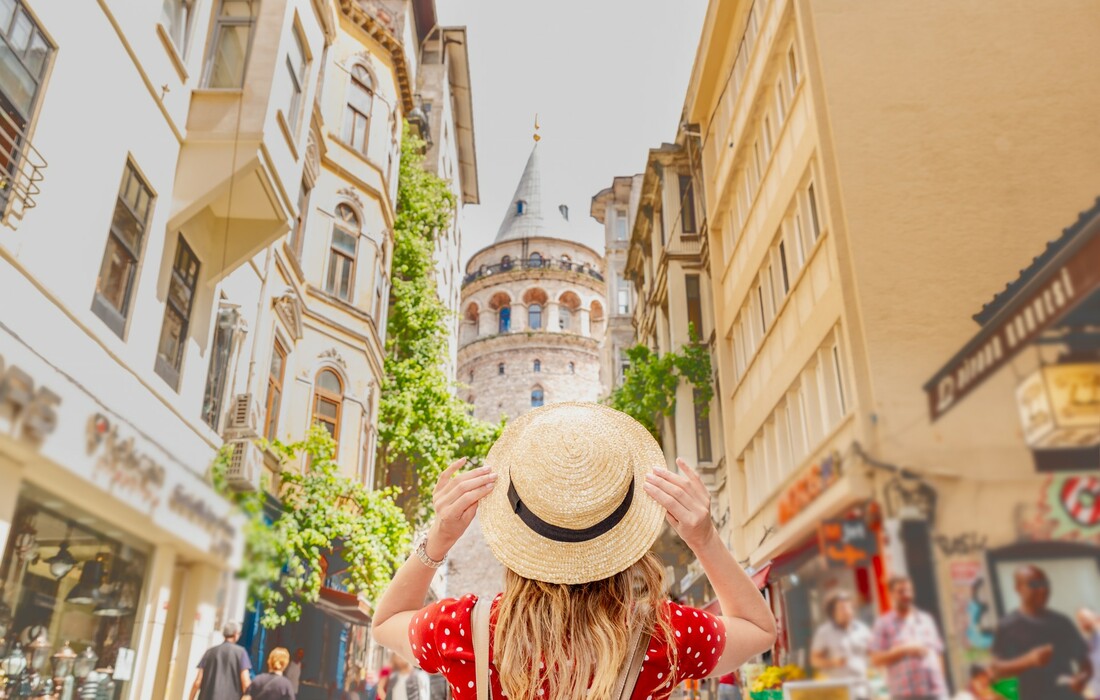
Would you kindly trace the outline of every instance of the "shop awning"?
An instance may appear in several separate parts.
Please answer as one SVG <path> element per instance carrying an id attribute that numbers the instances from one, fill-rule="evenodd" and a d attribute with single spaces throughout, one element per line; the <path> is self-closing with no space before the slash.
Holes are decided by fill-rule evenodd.
<path id="1" fill-rule="evenodd" d="M 1057 327 L 1083 326 L 1100 312 L 1100 198 L 1092 208 L 1082 214 L 1074 225 L 1066 229 L 1061 237 L 1049 243 L 1046 249 L 973 318 L 982 325 L 981 330 L 924 385 L 928 400 L 931 419 L 936 420 L 1041 335 Z"/>
<path id="2" fill-rule="evenodd" d="M 369 605 L 366 601 L 355 594 L 323 586 L 320 591 L 320 596 L 314 605 L 326 614 L 349 623 L 363 625 L 370 624 L 372 619 L 372 612 Z"/>
<path id="3" fill-rule="evenodd" d="M 768 580 L 768 576 L 772 568 L 772 562 L 769 561 L 751 575 L 752 580 L 758 590 L 762 590 L 767 584 Z"/>

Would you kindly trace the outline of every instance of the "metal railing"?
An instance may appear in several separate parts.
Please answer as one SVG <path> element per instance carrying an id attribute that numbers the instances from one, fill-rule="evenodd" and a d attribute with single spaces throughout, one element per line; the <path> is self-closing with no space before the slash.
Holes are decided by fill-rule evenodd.
<path id="1" fill-rule="evenodd" d="M 44 179 L 43 171 L 47 166 L 46 161 L 27 139 L 24 129 L 17 124 L 6 111 L 0 109 L 0 204 L 3 210 L 3 218 L 6 222 L 11 217 L 21 220 L 25 212 L 37 205 L 35 199 L 41 192 L 38 184 Z"/>
<path id="2" fill-rule="evenodd" d="M 591 265 L 558 259 L 540 258 L 530 258 L 525 260 L 515 260 L 492 265 L 482 265 L 476 270 L 466 275 L 463 280 L 463 287 L 482 278 L 518 269 L 537 269 L 569 271 L 587 275 L 599 281 L 604 281 L 603 275 Z"/>

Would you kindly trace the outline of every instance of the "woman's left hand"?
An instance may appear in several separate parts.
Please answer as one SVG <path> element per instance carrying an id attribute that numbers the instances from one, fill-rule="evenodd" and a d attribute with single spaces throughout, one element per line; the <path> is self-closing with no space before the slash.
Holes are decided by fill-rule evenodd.
<path id="1" fill-rule="evenodd" d="M 675 473 L 663 468 L 658 468 L 646 475 L 645 492 L 666 509 L 668 521 L 681 539 L 696 553 L 718 534 L 711 517 L 711 497 L 709 491 L 694 470 L 682 459 L 676 459 L 682 473 Z"/>

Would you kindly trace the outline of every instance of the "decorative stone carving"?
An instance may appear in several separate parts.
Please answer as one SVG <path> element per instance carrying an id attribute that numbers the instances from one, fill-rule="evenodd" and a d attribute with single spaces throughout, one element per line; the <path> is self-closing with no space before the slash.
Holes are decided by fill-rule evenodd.
<path id="1" fill-rule="evenodd" d="M 339 352 L 333 347 L 320 353 L 319 358 L 328 359 L 339 365 L 343 369 L 347 370 L 347 364 Z"/>
<path id="2" fill-rule="evenodd" d="M 292 289 L 288 288 L 280 296 L 275 298 L 274 303 L 276 314 L 290 333 L 295 341 L 301 340 L 303 336 L 303 305 Z"/>
<path id="3" fill-rule="evenodd" d="M 361 209 L 364 207 L 363 202 L 357 191 L 349 186 L 338 190 L 337 194 L 352 201 Z"/>

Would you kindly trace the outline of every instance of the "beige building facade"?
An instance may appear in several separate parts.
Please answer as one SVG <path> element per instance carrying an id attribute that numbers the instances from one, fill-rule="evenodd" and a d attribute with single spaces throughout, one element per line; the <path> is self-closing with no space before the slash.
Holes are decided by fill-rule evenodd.
<path id="1" fill-rule="evenodd" d="M 1098 11 L 1087 2 L 1023 8 L 983 7 L 964 12 L 949 2 L 907 8 L 893 4 L 712 0 L 685 104 L 685 121 L 701 149 L 725 439 L 736 548 L 771 590 L 781 625 L 780 658 L 808 664 L 808 635 L 822 618 L 821 598 L 838 587 L 854 591 L 867 618 L 886 608 L 884 577 L 907 572 L 917 583 L 918 603 L 935 614 L 947 637 L 955 679 L 962 679 L 968 660 L 988 658 L 988 641 L 973 631 L 1012 609 L 1016 601 L 997 557 L 1030 540 L 1020 514 L 1038 507 L 1046 485 L 1017 429 L 1011 373 L 1001 373 L 970 394 L 964 407 L 932 422 L 923 385 L 974 331 L 971 315 L 1100 191 L 1100 136 L 1089 124 L 1098 98 L 1088 89 L 1100 76 L 1079 48 Z M 1097 587 L 1077 568 L 1054 575 L 1055 588 L 1078 591 Z M 833 541 L 842 520 L 865 534 L 859 541 Z M 965 611 L 971 599 L 987 606 L 988 617 L 968 625 Z M 1020 355 L 1014 367 L 1025 375 L 1038 359 Z M 1077 89 L 1051 93 L 1049 75 Z M 1055 547 L 1078 536 L 1070 532 L 1047 543 Z M 826 558 L 819 542 L 836 545 Z"/>
<path id="2" fill-rule="evenodd" d="M 596 194 L 591 201 L 590 215 L 605 227 L 604 255 L 606 267 L 606 297 L 608 301 L 608 325 L 601 358 L 601 379 L 605 393 L 609 393 L 621 384 L 625 370 L 630 365 L 625 351 L 636 343 L 633 322 L 635 303 L 634 287 L 625 275 L 636 201 L 640 190 L 640 175 L 615 177 L 612 186 Z"/>

